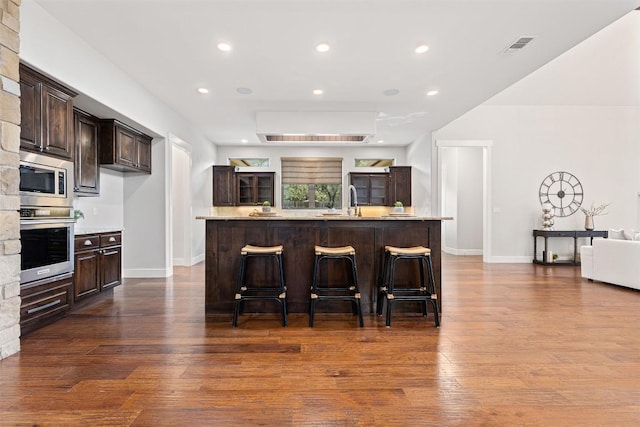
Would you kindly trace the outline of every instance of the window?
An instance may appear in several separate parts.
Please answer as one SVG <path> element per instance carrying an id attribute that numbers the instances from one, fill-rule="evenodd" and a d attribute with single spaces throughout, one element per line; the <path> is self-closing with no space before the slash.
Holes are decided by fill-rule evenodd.
<path id="1" fill-rule="evenodd" d="M 355 159 L 355 167 L 386 167 L 393 166 L 394 162 L 393 159 Z"/>
<path id="2" fill-rule="evenodd" d="M 340 208 L 342 204 L 342 158 L 281 158 L 282 189 L 282 208 L 287 209 Z"/>
<path id="3" fill-rule="evenodd" d="M 237 159 L 229 158 L 229 165 L 238 167 L 242 168 L 243 167 L 265 167 L 263 168 L 269 167 L 269 158 L 235 158 Z"/>

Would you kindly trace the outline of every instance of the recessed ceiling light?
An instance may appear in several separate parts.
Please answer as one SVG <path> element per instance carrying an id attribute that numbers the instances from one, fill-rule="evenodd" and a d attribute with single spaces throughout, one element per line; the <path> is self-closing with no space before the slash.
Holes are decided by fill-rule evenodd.
<path id="1" fill-rule="evenodd" d="M 433 96 L 438 94 L 440 92 L 437 90 L 431 90 L 426 93 L 427 96 Z"/>
<path id="2" fill-rule="evenodd" d="M 383 93 L 386 96 L 394 96 L 399 94 L 399 90 L 397 89 L 386 89 L 388 90 L 384 90 Z"/>
<path id="3" fill-rule="evenodd" d="M 217 47 L 220 51 L 227 52 L 231 51 L 232 49 L 231 45 L 229 43 L 225 42 L 219 42 L 217 45 Z"/>
<path id="4" fill-rule="evenodd" d="M 237 93 L 241 94 L 246 95 L 252 94 L 252 89 L 245 87 L 240 87 L 236 89 Z"/>
<path id="5" fill-rule="evenodd" d="M 319 89 L 314 89 L 313 92 L 314 95 L 321 95 L 323 94 L 323 90 Z"/>
<path id="6" fill-rule="evenodd" d="M 201 94 L 205 94 L 209 93 L 209 90 L 207 88 L 201 87 L 196 89 L 198 90 L 197 91 Z"/>
<path id="7" fill-rule="evenodd" d="M 418 43 L 415 49 L 415 52 L 420 54 L 423 53 L 427 52 L 429 49 L 428 45 L 425 44 L 427 43 L 421 42 L 419 43 Z"/>
<path id="8" fill-rule="evenodd" d="M 239 142 L 244 143 L 248 143 L 248 140 L 246 139 L 241 139 L 241 141 Z"/>
<path id="9" fill-rule="evenodd" d="M 375 142 L 379 143 L 384 143 L 384 140 L 382 139 L 380 139 Z"/>
<path id="10" fill-rule="evenodd" d="M 322 42 L 317 45 L 316 46 L 316 51 L 324 53 L 324 52 L 328 52 L 330 49 L 330 45 L 326 42 Z"/>

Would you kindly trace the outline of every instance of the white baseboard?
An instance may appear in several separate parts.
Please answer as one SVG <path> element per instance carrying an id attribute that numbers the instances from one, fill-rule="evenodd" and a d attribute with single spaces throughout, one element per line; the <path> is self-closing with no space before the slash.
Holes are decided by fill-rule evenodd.
<path id="1" fill-rule="evenodd" d="M 452 255 L 463 256 L 475 256 L 484 254 L 482 249 L 460 249 L 448 247 L 446 247 L 441 250 L 444 252 Z"/>
<path id="2" fill-rule="evenodd" d="M 191 262 L 191 264 L 192 266 L 201 262 L 204 262 L 205 260 L 205 255 L 203 252 L 202 254 L 192 257 Z"/>
<path id="3" fill-rule="evenodd" d="M 187 266 L 189 265 L 185 263 L 185 259 L 183 258 L 174 258 L 173 261 L 173 265 L 176 266 Z"/>
<path id="4" fill-rule="evenodd" d="M 491 256 L 485 261 L 488 263 L 532 263 L 532 256 Z"/>
<path id="5" fill-rule="evenodd" d="M 170 277 L 172 273 L 167 269 L 164 268 L 160 269 L 127 269 L 123 270 L 123 278 L 163 278 Z"/>

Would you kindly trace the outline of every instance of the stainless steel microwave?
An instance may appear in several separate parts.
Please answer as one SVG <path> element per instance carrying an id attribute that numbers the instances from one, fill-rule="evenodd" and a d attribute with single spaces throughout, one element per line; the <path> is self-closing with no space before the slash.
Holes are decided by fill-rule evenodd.
<path id="1" fill-rule="evenodd" d="M 73 163 L 70 161 L 35 153 L 21 152 L 19 169 L 20 175 L 20 186 L 19 184 L 21 206 L 48 207 L 71 207 L 73 203 Z"/>

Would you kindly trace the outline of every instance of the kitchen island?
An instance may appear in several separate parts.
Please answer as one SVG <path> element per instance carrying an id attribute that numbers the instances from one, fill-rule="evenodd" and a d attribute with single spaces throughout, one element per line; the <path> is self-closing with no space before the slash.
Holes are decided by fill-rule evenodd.
<path id="1" fill-rule="evenodd" d="M 232 315 L 241 248 L 247 244 L 263 246 L 284 245 L 284 274 L 287 287 L 288 311 L 292 313 L 307 313 L 309 308 L 310 288 L 313 272 L 314 246 L 353 246 L 356 251 L 358 280 L 362 297 L 362 306 L 365 313 L 375 313 L 376 289 L 376 279 L 379 273 L 385 245 L 408 247 L 422 245 L 431 249 L 432 258 L 440 311 L 442 314 L 441 271 L 441 221 L 450 218 L 438 217 L 394 216 L 359 217 L 339 216 L 288 216 L 215 216 L 197 217 L 206 221 L 205 307 L 207 314 L 222 313 Z M 248 271 L 247 283 L 275 283 L 276 271 L 269 259 L 255 259 L 256 264 Z M 325 266 L 321 271 L 323 279 L 335 283 L 346 278 L 345 272 L 335 266 Z M 279 306 L 267 302 L 253 302 L 245 306 L 245 312 L 278 312 Z M 351 304 L 338 302 L 319 305 L 318 311 L 334 311 L 351 312 Z M 398 278 L 415 282 L 419 277 L 417 268 L 402 268 Z M 407 306 L 412 310 L 411 303 L 399 304 L 397 309 Z"/>

